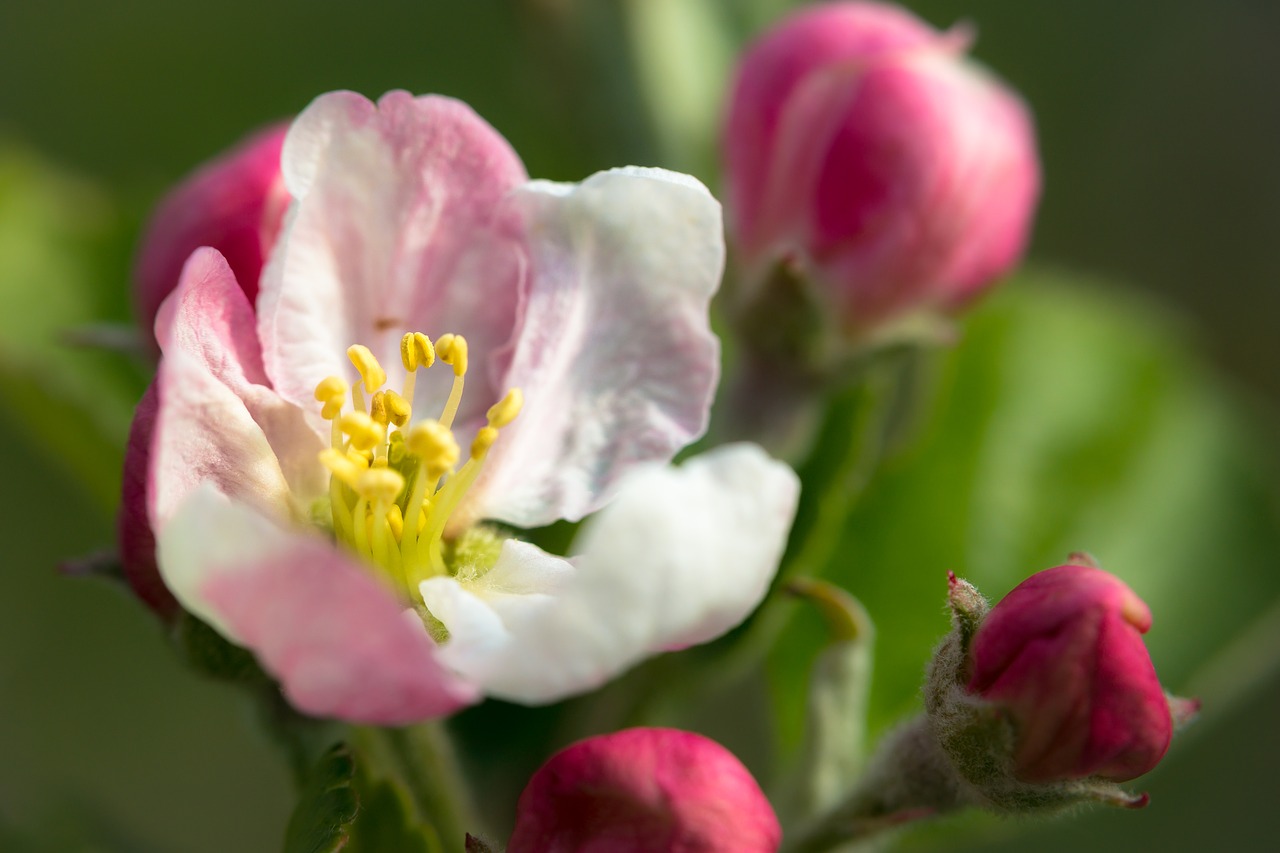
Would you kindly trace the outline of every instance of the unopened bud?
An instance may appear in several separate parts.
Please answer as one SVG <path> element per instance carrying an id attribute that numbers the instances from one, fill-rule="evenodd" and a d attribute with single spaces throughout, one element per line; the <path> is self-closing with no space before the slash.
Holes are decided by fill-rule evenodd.
<path id="1" fill-rule="evenodd" d="M 780 825 L 769 803 L 752 776 L 728 750 L 701 735 L 672 729 L 638 728 L 582 740 L 556 754 L 534 774 L 518 801 L 516 825 L 507 848 L 508 853 L 532 853 L 553 850 L 608 850 L 625 851 L 694 850 L 710 853 L 769 853 L 777 850 L 781 839 Z"/>
<path id="2" fill-rule="evenodd" d="M 964 59 L 968 32 L 940 33 L 898 7 L 869 2 L 835 2 L 807 6 L 764 35 L 742 57 L 734 83 L 723 141 L 730 231 L 747 267 L 763 283 L 768 269 L 784 262 L 802 279 L 844 336 L 858 337 L 907 312 L 953 310 L 1015 264 L 1024 249 L 1039 188 L 1039 168 L 1031 119 L 1020 97 L 992 76 Z"/>
<path id="3" fill-rule="evenodd" d="M 174 290 L 186 260 L 198 247 L 211 246 L 224 256 L 251 304 L 256 300 L 262 268 L 277 236 L 289 199 L 281 174 L 280 158 L 287 125 L 281 124 L 263 129 L 191 174 L 167 194 L 156 207 L 140 241 L 134 274 L 134 301 L 140 323 L 149 331 L 162 301 Z"/>

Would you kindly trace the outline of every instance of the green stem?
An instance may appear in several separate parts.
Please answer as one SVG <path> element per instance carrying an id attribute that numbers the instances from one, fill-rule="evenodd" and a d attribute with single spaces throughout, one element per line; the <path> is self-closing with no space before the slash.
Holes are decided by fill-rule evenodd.
<path id="1" fill-rule="evenodd" d="M 359 727 L 352 732 L 358 748 L 374 775 L 388 777 L 399 783 L 409 795 L 419 820 L 433 827 L 449 849 L 456 849 L 469 832 L 477 831 L 475 811 L 448 734 L 440 723 L 424 723 L 400 728 Z"/>

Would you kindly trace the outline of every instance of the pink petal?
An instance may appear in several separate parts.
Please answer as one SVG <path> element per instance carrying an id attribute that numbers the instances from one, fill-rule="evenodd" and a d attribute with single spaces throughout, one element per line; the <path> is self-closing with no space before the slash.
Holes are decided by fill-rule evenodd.
<path id="1" fill-rule="evenodd" d="M 267 370 L 281 396 L 303 407 L 315 407 L 311 395 L 316 384 L 329 374 L 355 378 L 344 352 L 353 343 L 365 344 L 382 361 L 395 387 L 401 380 L 399 341 L 405 331 L 422 331 L 434 338 L 447 331 L 467 336 L 472 354 L 463 421 L 497 399 L 487 361 L 508 341 L 515 322 L 523 262 L 514 246 L 498 242 L 497 202 L 526 178 L 521 162 L 500 135 L 462 102 L 435 96 L 415 98 L 403 92 L 390 92 L 375 105 L 358 94 L 338 92 L 319 97 L 296 121 L 285 144 L 283 162 L 286 184 L 296 200 L 264 278 L 258 310 Z M 436 415 L 449 391 L 447 371 L 435 370 L 419 383 L 418 409 Z"/>
<path id="2" fill-rule="evenodd" d="M 159 534 L 159 561 L 166 582 L 183 605 L 231 640 L 253 651 L 264 668 L 280 680 L 290 702 L 306 713 L 368 723 L 399 724 L 443 715 L 475 700 L 477 691 L 438 664 L 436 648 L 419 618 L 367 572 L 324 539 L 282 527 L 248 506 L 230 500 L 208 481 L 194 490 Z"/>
<path id="3" fill-rule="evenodd" d="M 263 667 L 279 679 L 291 704 L 310 715 L 383 725 L 397 725 L 443 716 L 477 700 L 477 690 L 448 671 L 437 660 L 436 647 L 416 613 L 396 601 L 392 593 L 330 546 L 313 539 L 298 537 L 290 551 L 227 573 L 213 573 L 202 589 L 204 596 L 242 643 L 254 651 Z"/>
<path id="4" fill-rule="evenodd" d="M 639 463 L 669 461 L 676 451 L 704 432 L 718 374 L 718 342 L 708 326 L 708 304 L 719 283 L 723 265 L 720 207 L 700 183 L 686 176 L 655 169 L 622 169 L 597 174 L 577 186 L 531 182 L 512 198 L 521 213 L 530 265 L 529 293 L 504 386 L 523 388 L 524 410 L 495 444 L 474 500 L 476 514 L 531 528 L 561 518 L 578 519 L 598 508 L 612 496 L 619 478 Z"/>
<path id="5" fill-rule="evenodd" d="M 152 443 L 148 497 L 152 523 L 159 526 L 194 487 L 206 479 L 216 483 L 223 493 L 259 507 L 262 511 L 286 517 L 295 510 L 295 500 L 306 500 L 323 492 L 326 477 L 316 457 L 324 445 L 301 411 L 282 400 L 267 386 L 255 333 L 253 312 L 224 259 L 213 249 L 200 249 L 188 261 L 178 288 L 162 308 L 157 321 L 157 336 L 164 351 L 157 379 L 158 406 Z"/>

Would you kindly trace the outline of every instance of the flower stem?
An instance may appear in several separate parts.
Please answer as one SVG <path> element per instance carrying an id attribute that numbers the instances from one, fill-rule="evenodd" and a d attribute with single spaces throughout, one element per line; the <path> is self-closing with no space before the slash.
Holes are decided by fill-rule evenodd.
<path id="1" fill-rule="evenodd" d="M 434 827 L 448 849 L 454 849 L 463 842 L 468 831 L 477 832 L 475 810 L 463 778 L 452 743 L 440 723 L 423 723 L 399 728 L 357 727 L 353 733 L 355 743 L 373 773 L 397 781 L 409 796 L 419 820 Z"/>

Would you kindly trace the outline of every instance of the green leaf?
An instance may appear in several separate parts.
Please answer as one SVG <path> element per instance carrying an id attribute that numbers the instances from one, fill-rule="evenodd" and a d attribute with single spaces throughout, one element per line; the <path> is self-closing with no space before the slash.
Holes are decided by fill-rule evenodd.
<path id="1" fill-rule="evenodd" d="M 1148 602 L 1156 618 L 1148 643 L 1163 681 L 1176 691 L 1280 595 L 1280 531 L 1273 451 L 1233 397 L 1189 352 L 1182 330 L 1156 309 L 1106 284 L 1040 272 L 1013 283 L 968 318 L 962 343 L 936 360 L 933 394 L 920 436 L 908 451 L 888 460 L 848 517 L 842 542 L 821 576 L 857 594 L 879 626 L 872 729 L 884 727 L 917 707 L 919 682 L 933 645 L 945 631 L 946 570 L 953 569 L 995 601 L 1026 575 L 1061 563 L 1072 550 L 1088 550 Z M 803 728 L 806 666 L 821 643 L 821 627 L 810 618 L 794 620 L 770 658 L 776 710 L 786 744 L 797 744 Z"/>
<path id="2" fill-rule="evenodd" d="M 323 757 L 302 789 L 298 804 L 291 817 L 286 831 L 283 853 L 331 853 L 346 849 L 352 833 L 352 827 L 361 809 L 360 798 L 355 789 L 356 762 L 351 749 L 343 743 L 331 748 Z"/>
<path id="3" fill-rule="evenodd" d="M 361 774 L 360 814 L 354 824 L 350 837 L 350 846 L 343 849 L 348 853 L 443 853 L 444 849 L 435 830 L 411 820 L 412 808 L 404 792 L 390 781 L 370 779 Z"/>
<path id="4" fill-rule="evenodd" d="M 805 734 L 798 763 L 773 798 L 783 824 L 803 822 L 835 806 L 856 782 L 864 766 L 865 726 L 871 681 L 875 630 L 862 605 L 846 592 L 823 581 L 796 581 L 789 584 L 789 591 L 801 597 L 821 613 L 831 637 L 829 643 L 818 653 L 810 676 Z"/>
<path id="5" fill-rule="evenodd" d="M 0 305 L 0 396 L 6 410 L 41 448 L 86 485 L 106 509 L 117 501 L 124 444 L 133 409 L 145 383 L 139 371 L 121 355 L 75 348 L 67 342 L 73 331 L 106 320 L 123 320 L 128 293 L 127 279 L 119 270 L 110 270 L 120 241 L 121 223 L 104 197 L 91 186 L 63 175 L 24 150 L 0 145 Z"/>
<path id="6" fill-rule="evenodd" d="M 346 744 L 336 744 L 325 753 L 303 786 L 298 804 L 288 824 L 283 853 L 443 853 L 443 847 L 435 830 L 416 821 L 408 796 L 396 783 L 379 774 L 373 758 Z"/>

